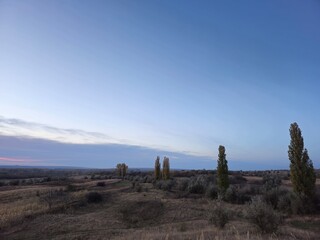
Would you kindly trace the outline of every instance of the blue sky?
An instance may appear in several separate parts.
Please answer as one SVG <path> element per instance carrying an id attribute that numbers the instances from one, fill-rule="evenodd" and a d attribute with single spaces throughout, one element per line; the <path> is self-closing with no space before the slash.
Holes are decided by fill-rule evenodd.
<path id="1" fill-rule="evenodd" d="M 0 129 L 1 141 L 0 164 L 16 164 L 12 159 L 27 160 L 18 163 L 53 165 L 69 165 L 95 167 L 112 167 L 116 161 L 129 161 L 129 166 L 152 167 L 156 156 L 165 154 L 171 157 L 171 166 L 179 168 L 215 168 L 219 144 L 225 145 L 229 162 L 235 169 L 288 168 L 287 148 L 289 143 L 289 125 L 296 120 L 301 128 L 310 156 L 316 167 L 320 167 L 320 108 L 320 1 L 125 1 L 0 1 Z M 73 145 L 82 150 L 87 147 L 105 150 L 99 155 L 94 151 L 85 151 L 86 160 L 77 161 L 77 154 L 70 154 Z M 8 137 L 13 141 L 23 138 L 37 142 L 29 145 L 22 141 L 7 147 Z M 56 145 L 45 144 L 46 154 L 39 154 L 39 143 L 42 139 L 43 143 L 55 141 Z M 123 148 L 121 158 L 114 156 L 114 146 Z M 66 153 L 64 158 L 55 155 L 58 147 Z M 27 144 L 29 151 L 20 151 Z M 138 148 L 134 152 L 127 148 Z"/>

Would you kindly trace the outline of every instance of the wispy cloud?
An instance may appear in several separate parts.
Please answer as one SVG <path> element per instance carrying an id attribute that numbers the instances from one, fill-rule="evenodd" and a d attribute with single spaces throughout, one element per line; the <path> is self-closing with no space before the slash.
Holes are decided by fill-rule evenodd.
<path id="1" fill-rule="evenodd" d="M 60 142 L 60 143 L 77 144 L 124 144 L 129 146 L 133 146 L 146 147 L 156 150 L 166 151 L 177 152 L 188 155 L 207 157 L 208 156 L 194 151 L 185 150 L 185 149 L 178 150 L 171 146 L 159 145 L 150 143 L 148 144 L 138 144 L 133 141 L 121 138 L 116 138 L 103 133 L 95 132 L 91 132 L 78 129 L 74 129 L 60 128 L 51 126 L 44 124 L 26 121 L 24 120 L 12 118 L 7 118 L 0 115 L 0 135 L 4 136 L 8 136 L 30 138 L 42 139 Z"/>
<path id="2" fill-rule="evenodd" d="M 5 163 L 24 163 L 28 164 L 33 163 L 38 163 L 41 161 L 32 159 L 21 158 L 7 157 L 0 157 L 0 162 Z"/>
<path id="3" fill-rule="evenodd" d="M 122 143 L 126 143 L 126 140 L 120 140 L 111 137 L 105 134 L 96 132 L 90 132 L 77 129 L 66 129 L 54 127 L 47 125 L 38 123 L 30 122 L 18 119 L 7 118 L 0 116 L 0 134 L 7 136 L 18 136 L 25 137 L 38 138 L 52 140 L 65 143 L 84 144 L 99 144 Z"/>

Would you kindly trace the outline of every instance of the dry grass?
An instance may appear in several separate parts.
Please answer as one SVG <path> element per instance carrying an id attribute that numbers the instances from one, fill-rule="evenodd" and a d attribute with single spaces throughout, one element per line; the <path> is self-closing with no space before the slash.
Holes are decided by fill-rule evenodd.
<path id="1" fill-rule="evenodd" d="M 231 212 L 231 218 L 229 223 L 221 230 L 208 223 L 207 216 L 207 210 L 210 204 L 209 200 L 201 198 L 196 199 L 186 198 L 176 198 L 174 193 L 170 193 L 155 189 L 149 184 L 142 184 L 142 189 L 149 188 L 148 192 L 139 193 L 132 190 L 130 182 L 115 180 L 101 180 L 93 181 L 89 180 L 77 184 L 81 190 L 70 193 L 70 202 L 77 202 L 83 200 L 85 195 L 89 191 L 99 191 L 103 196 L 110 195 L 112 196 L 100 204 L 88 204 L 82 207 L 67 208 L 62 211 L 49 211 L 48 206 L 39 200 L 36 192 L 43 193 L 51 189 L 57 189 L 62 186 L 42 185 L 30 187 L 13 187 L 0 191 L 0 239 L 53 239 L 57 240 L 68 239 L 116 239 L 120 240 L 129 239 L 155 239 L 173 239 L 177 240 L 182 239 L 229 239 L 233 240 L 248 239 L 306 239 L 310 240 L 317 239 L 320 233 L 320 229 L 317 225 L 320 221 L 318 216 L 288 218 L 276 234 L 261 235 L 242 215 L 246 205 L 225 204 Z M 137 214 L 141 216 L 134 219 L 134 224 L 128 224 L 121 211 L 124 206 L 133 208 L 132 214 Z M 106 187 L 96 187 L 97 181 L 106 181 Z M 161 212 L 154 212 L 152 208 L 158 206 L 160 202 L 162 207 Z"/>

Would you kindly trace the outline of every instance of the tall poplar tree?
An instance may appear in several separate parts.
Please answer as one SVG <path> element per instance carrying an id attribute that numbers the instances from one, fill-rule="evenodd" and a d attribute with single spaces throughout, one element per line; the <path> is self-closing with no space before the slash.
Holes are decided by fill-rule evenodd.
<path id="1" fill-rule="evenodd" d="M 219 190 L 221 193 L 225 193 L 226 189 L 229 187 L 228 168 L 228 163 L 226 159 L 225 148 L 225 147 L 220 145 L 218 150 L 219 150 L 218 158 L 217 163 L 217 181 Z"/>
<path id="2" fill-rule="evenodd" d="M 289 130 L 291 139 L 288 152 L 288 156 L 290 161 L 290 178 L 293 185 L 293 188 L 300 198 L 304 198 L 305 200 L 313 198 L 315 193 L 315 187 L 316 177 L 312 161 L 309 157 L 307 149 L 304 148 L 304 141 L 302 136 L 301 131 L 297 123 L 292 123 Z"/>
<path id="3" fill-rule="evenodd" d="M 164 157 L 163 163 L 162 176 L 163 179 L 166 180 L 170 179 L 170 166 L 169 159 L 168 157 Z"/>
<path id="4" fill-rule="evenodd" d="M 161 178 L 161 169 L 160 162 L 160 158 L 158 155 L 155 161 L 155 167 L 154 171 L 155 175 L 155 179 L 158 180 Z"/>

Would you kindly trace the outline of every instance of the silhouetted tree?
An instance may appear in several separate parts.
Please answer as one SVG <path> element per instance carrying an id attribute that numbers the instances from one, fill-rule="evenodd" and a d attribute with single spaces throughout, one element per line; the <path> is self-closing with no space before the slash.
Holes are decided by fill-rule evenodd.
<path id="1" fill-rule="evenodd" d="M 158 155 L 155 161 L 155 171 L 154 169 L 155 175 L 155 179 L 158 180 L 161 178 L 161 169 L 160 162 L 160 158 Z"/>
<path id="2" fill-rule="evenodd" d="M 220 145 L 218 150 L 219 150 L 217 165 L 217 182 L 220 193 L 225 193 L 225 192 L 229 186 L 228 169 L 228 163 L 226 159 L 225 148 L 225 147 Z"/>
<path id="3" fill-rule="evenodd" d="M 164 157 L 163 163 L 162 176 L 163 179 L 166 180 L 170 178 L 170 168 L 169 159 L 168 157 Z"/>
<path id="4" fill-rule="evenodd" d="M 315 191 L 315 187 L 316 177 L 312 162 L 309 157 L 307 149 L 304 148 L 304 141 L 302 136 L 301 131 L 297 123 L 296 122 L 291 124 L 290 129 L 290 133 L 291 139 L 289 147 L 288 154 L 290 162 L 290 178 L 292 182 L 294 191 L 302 198 L 309 199 L 313 198 Z"/>
<path id="5" fill-rule="evenodd" d="M 117 172 L 120 177 L 124 177 L 126 175 L 128 167 L 125 163 L 119 163 L 118 165 L 117 163 L 116 169 L 117 167 Z"/>
<path id="6" fill-rule="evenodd" d="M 122 164 L 120 163 L 119 162 L 116 166 L 118 176 L 121 176 L 121 170 Z"/>

